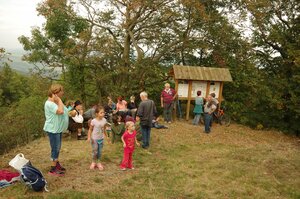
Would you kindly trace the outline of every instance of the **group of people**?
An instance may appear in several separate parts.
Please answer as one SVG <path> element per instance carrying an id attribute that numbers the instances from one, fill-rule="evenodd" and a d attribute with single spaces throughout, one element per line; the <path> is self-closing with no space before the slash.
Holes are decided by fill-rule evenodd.
<path id="1" fill-rule="evenodd" d="M 82 134 L 84 130 L 89 128 L 89 125 L 92 119 L 96 117 L 95 111 L 99 104 L 95 104 L 90 108 L 84 112 L 83 107 L 81 101 L 78 100 L 74 101 L 67 101 L 66 105 L 69 111 L 69 120 L 68 131 L 72 133 L 77 133 L 77 140 L 87 140 L 86 134 Z M 117 115 L 121 117 L 121 121 L 125 121 L 126 117 L 129 116 L 135 119 L 137 109 L 134 96 L 130 96 L 130 102 L 128 103 L 123 99 L 125 98 L 121 96 L 117 98 L 118 102 L 114 103 L 111 97 L 107 97 L 108 103 L 104 107 L 105 114 L 104 116 L 107 121 L 112 124 L 112 116 Z"/>
<path id="2" fill-rule="evenodd" d="M 193 111 L 195 115 L 192 123 L 194 124 L 192 125 L 198 125 L 202 115 L 204 114 L 204 132 L 206 133 L 210 133 L 214 114 L 215 111 L 217 111 L 219 104 L 218 100 L 215 97 L 215 93 L 213 93 L 209 94 L 207 98 L 205 99 L 202 97 L 201 96 L 202 91 L 197 91 L 197 95 L 195 98 L 195 106 Z"/>
<path id="3" fill-rule="evenodd" d="M 48 99 L 44 105 L 46 119 L 43 130 L 48 134 L 51 150 L 51 160 L 52 164 L 49 173 L 52 175 L 61 176 L 65 174 L 66 170 L 59 162 L 59 155 L 61 147 L 62 138 L 62 134 L 67 129 L 77 133 L 78 140 L 85 139 L 92 145 L 92 162 L 89 169 L 96 169 L 103 170 L 104 166 L 101 163 L 101 154 L 105 137 L 109 138 L 112 143 L 118 140 L 123 141 L 123 159 L 120 165 L 120 170 L 133 169 L 132 156 L 136 145 L 140 146 L 137 136 L 139 131 L 141 134 L 142 148 L 148 149 L 150 145 L 150 136 L 152 127 L 159 128 L 168 128 L 167 126 L 159 124 L 157 110 L 153 100 L 148 99 L 148 95 L 145 91 L 140 93 L 141 102 L 137 107 L 134 96 L 130 96 L 130 101 L 128 104 L 123 97 L 118 97 L 118 102 L 114 103 L 110 96 L 108 99 L 108 103 L 104 106 L 95 105 L 86 111 L 83 111 L 82 103 L 78 100 L 73 103 L 68 103 L 64 105 L 61 99 L 64 94 L 64 88 L 59 84 L 52 84 L 48 92 Z M 194 108 L 195 117 L 192 123 L 197 125 L 204 109 L 205 127 L 205 132 L 210 133 L 210 125 L 212 114 L 217 107 L 216 100 L 212 95 L 209 95 L 203 108 L 204 99 L 201 97 L 201 91 L 198 91 L 195 101 L 195 110 Z M 171 88 L 169 83 L 166 83 L 164 88 L 161 93 L 161 106 L 163 109 L 164 119 L 165 123 L 172 123 L 172 112 L 177 94 L 175 90 Z M 88 129 L 87 138 L 83 136 L 83 129 Z"/>
<path id="4" fill-rule="evenodd" d="M 121 137 L 124 149 L 124 154 L 122 162 L 120 166 L 120 170 L 133 169 L 132 156 L 135 146 L 135 142 L 138 146 L 139 144 L 136 137 L 137 131 L 135 130 L 136 126 L 135 122 L 139 122 L 139 125 L 142 136 L 142 147 L 145 149 L 149 148 L 150 144 L 150 135 L 153 119 L 158 115 L 154 101 L 148 99 L 148 95 L 145 91 L 140 93 L 141 102 L 135 111 L 131 109 L 131 115 L 134 114 L 135 119 L 125 121 L 125 126 L 122 127 L 122 121 L 127 110 L 124 107 L 125 100 L 119 98 L 116 107 L 116 114 L 112 115 L 113 124 L 109 123 L 105 116 L 105 108 L 101 106 L 95 106 L 85 113 L 93 118 L 88 123 L 88 132 L 87 141 L 91 143 L 92 149 L 92 162 L 89 169 L 96 169 L 103 170 L 104 168 L 100 161 L 104 138 L 108 136 L 108 130 L 119 132 L 125 131 Z M 82 130 L 84 118 L 84 115 L 81 102 L 77 101 L 68 109 L 63 103 L 61 99 L 64 94 L 64 90 L 61 84 L 52 84 L 48 92 L 48 98 L 44 106 L 46 120 L 43 129 L 48 134 L 51 150 L 51 160 L 52 164 L 49 173 L 50 175 L 61 176 L 65 174 L 66 170 L 60 163 L 59 156 L 62 140 L 62 133 L 72 126 L 77 130 L 78 137 L 82 136 Z M 69 125 L 69 121 L 73 121 L 75 124 Z M 73 119 L 77 117 L 78 120 Z"/>

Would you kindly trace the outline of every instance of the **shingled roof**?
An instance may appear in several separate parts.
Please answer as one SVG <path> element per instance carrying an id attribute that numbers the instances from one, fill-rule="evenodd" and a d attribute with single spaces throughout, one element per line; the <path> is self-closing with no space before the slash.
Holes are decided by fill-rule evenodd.
<path id="1" fill-rule="evenodd" d="M 231 82 L 232 78 L 230 72 L 228 68 L 220 68 L 208 67 L 192 66 L 174 65 L 173 68 L 174 77 L 175 79 L 188 80 L 197 80 L 216 81 L 221 81 L 225 82 L 226 81 Z"/>

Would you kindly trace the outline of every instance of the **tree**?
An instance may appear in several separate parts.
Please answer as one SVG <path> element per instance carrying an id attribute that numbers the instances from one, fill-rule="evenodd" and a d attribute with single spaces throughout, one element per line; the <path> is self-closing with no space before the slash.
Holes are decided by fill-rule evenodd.
<path id="1" fill-rule="evenodd" d="M 258 63 L 260 70 L 264 76 L 264 84 L 270 88 L 271 94 L 268 101 L 267 110 L 270 115 L 268 125 L 298 133 L 299 135 L 300 109 L 300 90 L 299 85 L 300 81 L 299 77 L 300 73 L 300 64 L 299 60 L 300 52 L 300 13 L 299 11 L 300 5 L 299 1 L 294 0 L 288 1 L 279 0 L 271 1 L 261 0 L 259 1 L 243 1 L 241 2 L 246 11 L 250 13 L 250 17 L 253 27 L 253 46 L 255 50 Z"/>
<path id="2" fill-rule="evenodd" d="M 28 81 L 28 78 L 17 73 L 10 68 L 9 65 L 5 65 L 4 67 L 0 68 L 0 107 L 3 106 L 9 106 L 18 101 L 23 97 L 27 96 L 30 92 L 29 88 L 23 85 L 27 85 Z"/>
<path id="3" fill-rule="evenodd" d="M 39 13 L 47 19 L 46 23 L 42 29 L 38 28 L 34 28 L 32 31 L 32 37 L 30 38 L 22 36 L 18 39 L 23 45 L 25 50 L 31 52 L 24 56 L 24 60 L 36 64 L 37 68 L 45 74 L 43 71 L 51 69 L 53 70 L 59 68 L 62 73 L 62 79 L 66 80 L 66 70 L 73 72 L 73 74 L 69 80 L 71 85 L 73 83 L 73 89 L 77 94 L 76 96 L 81 97 L 84 101 L 85 97 L 85 60 L 87 52 L 87 45 L 89 41 L 89 36 L 90 32 L 88 32 L 87 25 L 84 20 L 75 13 L 71 5 L 68 5 L 67 0 L 52 1 L 54 0 L 48 0 L 39 4 L 37 9 Z M 52 76 L 51 79 L 54 80 L 58 77 Z M 76 70 L 69 70 L 74 69 Z"/>

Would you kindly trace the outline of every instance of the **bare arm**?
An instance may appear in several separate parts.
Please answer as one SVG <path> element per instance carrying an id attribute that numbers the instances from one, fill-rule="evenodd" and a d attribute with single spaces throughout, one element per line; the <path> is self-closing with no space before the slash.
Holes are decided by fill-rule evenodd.
<path id="1" fill-rule="evenodd" d="M 91 125 L 90 126 L 88 132 L 88 137 L 87 141 L 90 141 L 91 137 L 91 133 L 92 133 L 94 127 Z"/>
<path id="2" fill-rule="evenodd" d="M 123 137 L 124 135 L 123 136 L 122 134 L 121 139 L 123 143 L 123 146 L 125 149 L 126 145 L 126 144 Z"/>
<path id="3" fill-rule="evenodd" d="M 213 104 L 211 108 L 211 112 L 208 113 L 211 114 L 215 111 L 217 107 L 214 105 Z"/>
<path id="4" fill-rule="evenodd" d="M 135 136 L 135 141 L 138 147 L 139 145 L 140 147 L 140 144 Z"/>
<path id="5" fill-rule="evenodd" d="M 107 127 L 110 126 L 106 123 L 103 128 L 103 132 L 105 137 L 108 138 L 109 137 L 107 133 Z"/>
<path id="6" fill-rule="evenodd" d="M 173 97 L 173 101 L 177 96 L 178 95 L 176 91 L 174 89 L 175 93 Z"/>
<path id="7" fill-rule="evenodd" d="M 64 114 L 64 105 L 61 99 L 56 95 L 54 95 L 54 102 L 57 104 L 58 108 L 56 112 L 56 114 L 60 115 Z"/>

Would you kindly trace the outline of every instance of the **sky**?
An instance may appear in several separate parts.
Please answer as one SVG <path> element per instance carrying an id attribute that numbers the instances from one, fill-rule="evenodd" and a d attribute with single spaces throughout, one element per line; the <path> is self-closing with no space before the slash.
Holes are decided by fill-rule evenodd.
<path id="1" fill-rule="evenodd" d="M 21 35 L 30 36 L 31 34 L 30 32 L 32 27 L 37 26 L 41 26 L 46 20 L 41 16 L 37 16 L 36 8 L 38 3 L 43 0 L 0 0 L 0 47 L 7 49 L 22 49 L 22 45 L 19 43 L 18 39 Z"/>

